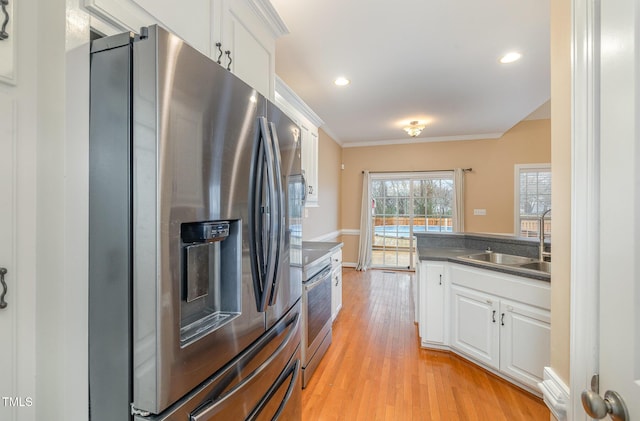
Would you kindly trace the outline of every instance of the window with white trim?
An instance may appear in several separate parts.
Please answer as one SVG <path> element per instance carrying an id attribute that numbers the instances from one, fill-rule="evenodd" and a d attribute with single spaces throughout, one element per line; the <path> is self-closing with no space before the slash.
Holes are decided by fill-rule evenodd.
<path id="1" fill-rule="evenodd" d="M 539 218 L 545 211 L 551 209 L 551 183 L 552 177 L 550 164 L 517 164 L 515 167 L 515 234 L 524 237 L 538 237 L 539 233 Z M 544 231 L 547 238 L 550 236 L 551 226 L 551 218 L 545 218 L 544 227 Z"/>

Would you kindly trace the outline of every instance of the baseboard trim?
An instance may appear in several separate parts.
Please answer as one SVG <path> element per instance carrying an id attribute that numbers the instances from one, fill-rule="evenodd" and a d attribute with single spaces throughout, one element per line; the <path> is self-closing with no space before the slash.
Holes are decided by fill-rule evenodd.
<path id="1" fill-rule="evenodd" d="M 346 235 L 359 236 L 360 234 L 360 230 L 358 229 L 342 229 L 341 231 L 342 235 Z"/>
<path id="2" fill-rule="evenodd" d="M 559 421 L 563 421 L 567 420 L 567 413 L 570 396 L 570 389 L 560 378 L 551 367 L 544 367 L 543 380 L 538 386 L 542 392 L 544 402 L 549 408 L 554 417 Z"/>

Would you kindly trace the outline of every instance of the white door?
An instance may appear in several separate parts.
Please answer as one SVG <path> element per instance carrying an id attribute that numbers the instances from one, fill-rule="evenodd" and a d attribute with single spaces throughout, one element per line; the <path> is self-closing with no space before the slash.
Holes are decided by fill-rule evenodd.
<path id="1" fill-rule="evenodd" d="M 635 0 L 601 1 L 601 129 L 600 266 L 600 395 L 610 390 L 619 393 L 625 401 L 632 419 L 640 419 L 640 249 L 637 244 L 640 239 L 640 183 L 638 172 L 640 168 L 639 142 L 640 82 L 638 55 L 638 14 L 640 6 Z"/>
<path id="2" fill-rule="evenodd" d="M 601 398 L 609 394 L 608 403 L 615 401 L 610 392 L 616 392 L 626 404 L 629 419 L 640 419 L 640 260 L 638 242 L 640 238 L 640 154 L 639 139 L 640 86 L 638 38 L 640 4 L 636 0 L 596 1 L 600 6 L 600 130 L 599 265 L 599 316 L 596 342 L 598 346 L 598 358 L 596 370 L 599 374 L 599 394 L 583 395 L 585 409 L 590 405 L 592 418 L 610 418 L 606 416 L 606 404 Z M 573 419 L 584 419 L 584 412 L 579 411 Z"/>
<path id="3" fill-rule="evenodd" d="M 15 262 L 13 252 L 13 234 L 14 218 L 13 211 L 14 195 L 13 188 L 14 172 L 13 168 L 15 156 L 14 151 L 15 132 L 14 127 L 14 100 L 0 92 L 0 267 L 8 272 L 2 276 L 7 288 L 0 284 L 0 334 L 2 338 L 0 345 L 0 420 L 11 420 L 16 419 L 15 413 L 20 409 L 19 397 L 16 393 L 16 379 L 17 373 L 15 361 L 16 330 L 15 326 L 16 306 Z"/>

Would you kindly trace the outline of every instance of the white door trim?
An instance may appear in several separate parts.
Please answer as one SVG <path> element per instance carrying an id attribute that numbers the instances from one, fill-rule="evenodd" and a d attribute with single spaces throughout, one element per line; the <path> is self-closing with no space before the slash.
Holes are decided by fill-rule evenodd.
<path id="1" fill-rule="evenodd" d="M 591 376 L 598 371 L 598 340 L 599 242 L 599 182 L 600 176 L 599 121 L 599 13 L 598 0 L 572 0 L 572 129 L 571 142 L 572 152 L 571 187 L 572 193 L 571 216 L 571 281 L 570 386 L 569 420 L 587 420 L 580 398 L 581 392 L 589 387 Z"/>

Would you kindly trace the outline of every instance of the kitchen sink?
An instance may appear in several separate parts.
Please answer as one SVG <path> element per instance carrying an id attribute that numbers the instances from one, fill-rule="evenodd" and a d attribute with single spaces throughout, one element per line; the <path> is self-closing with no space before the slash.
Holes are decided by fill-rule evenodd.
<path id="1" fill-rule="evenodd" d="M 475 254 L 471 255 L 463 256 L 461 258 L 474 261 L 490 263 L 502 265 L 515 266 L 519 266 L 525 264 L 538 263 L 537 259 L 525 257 L 501 253 L 489 252 L 484 253 Z"/>
<path id="2" fill-rule="evenodd" d="M 485 252 L 476 254 L 459 256 L 460 259 L 496 267 L 502 266 L 516 269 L 533 270 L 547 273 L 551 273 L 551 262 L 541 261 L 534 258 L 513 255 L 493 252 Z"/>
<path id="3" fill-rule="evenodd" d="M 528 263 L 524 264 L 518 266 L 524 269 L 529 269 L 541 271 L 549 273 L 551 272 L 551 264 L 550 262 L 542 261 L 536 261 Z"/>

